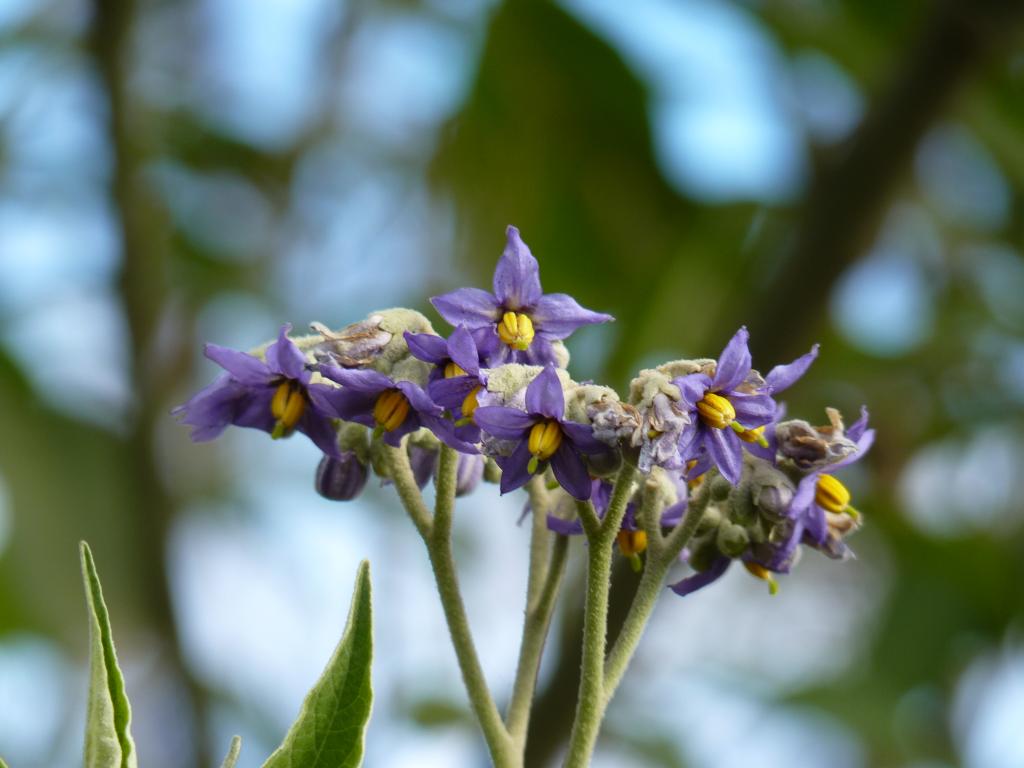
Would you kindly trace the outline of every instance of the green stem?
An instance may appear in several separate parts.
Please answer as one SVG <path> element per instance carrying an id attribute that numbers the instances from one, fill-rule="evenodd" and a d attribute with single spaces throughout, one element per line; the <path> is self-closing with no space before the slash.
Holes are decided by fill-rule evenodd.
<path id="1" fill-rule="evenodd" d="M 619 473 L 605 517 L 597 531 L 586 530 L 589 543 L 587 585 L 584 615 L 581 678 L 576 711 L 568 753 L 564 763 L 565 768 L 584 768 L 589 764 L 604 712 L 604 671 L 612 549 L 631 494 L 635 468 L 626 464 Z"/>
<path id="2" fill-rule="evenodd" d="M 424 541 L 429 539 L 433 525 L 430 513 L 423 499 L 419 488 L 416 483 L 406 450 L 402 448 L 393 448 L 389 446 L 382 446 L 387 470 L 402 503 Z"/>
<path id="3" fill-rule="evenodd" d="M 710 498 L 708 490 L 710 483 L 705 481 L 701 489 L 690 502 L 687 512 L 673 531 L 664 540 L 650 543 L 645 569 L 626 618 L 604 665 L 604 707 L 610 702 L 634 654 L 659 597 L 663 590 L 665 576 L 700 524 Z M 657 512 L 651 508 L 649 512 Z"/>
<path id="4" fill-rule="evenodd" d="M 437 493 L 433 523 L 429 522 L 429 514 L 414 480 L 405 450 L 387 449 L 392 479 L 402 501 L 425 541 L 452 642 L 471 705 L 479 723 L 494 765 L 500 768 L 517 768 L 521 763 L 489 690 L 474 644 L 468 619 L 460 592 L 451 543 L 451 536 L 458 456 L 453 449 L 442 445 L 436 487 Z"/>
<path id="5" fill-rule="evenodd" d="M 537 596 L 546 579 L 551 536 L 548 531 L 546 518 L 549 507 L 549 495 L 543 476 L 534 476 L 528 481 L 526 488 L 529 496 L 531 513 L 531 534 L 527 591 L 527 611 L 536 602 Z"/>
<path id="6" fill-rule="evenodd" d="M 507 726 L 520 754 L 525 750 L 525 742 L 538 673 L 554 607 L 565 570 L 569 537 L 557 535 L 551 549 L 549 561 L 545 565 L 545 572 L 534 597 L 528 598 L 516 674 L 506 720 Z M 549 535 L 546 529 L 546 508 L 534 511 L 534 531 L 538 530 L 536 520 L 541 520 L 545 542 Z"/>

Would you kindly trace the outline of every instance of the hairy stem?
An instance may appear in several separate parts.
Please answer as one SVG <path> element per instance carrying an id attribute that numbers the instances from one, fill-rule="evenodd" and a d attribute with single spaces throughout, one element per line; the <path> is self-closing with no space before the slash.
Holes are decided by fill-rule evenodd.
<path id="1" fill-rule="evenodd" d="M 631 494 L 635 467 L 624 465 L 617 478 L 607 512 L 598 529 L 586 531 L 589 543 L 587 585 L 584 619 L 580 689 L 568 753 L 564 765 L 568 768 L 583 768 L 589 764 L 604 712 L 604 671 L 612 549 Z"/>
<path id="2" fill-rule="evenodd" d="M 434 517 L 432 522 L 415 481 L 404 449 L 387 449 L 391 476 L 401 500 L 425 542 L 452 642 L 471 706 L 479 723 L 494 765 L 500 768 L 514 768 L 521 763 L 489 690 L 476 650 L 460 590 L 451 544 L 451 536 L 458 456 L 453 449 L 442 445 L 436 486 L 437 493 Z"/>
<path id="3" fill-rule="evenodd" d="M 549 559 L 545 564 L 543 578 L 539 581 L 536 593 L 528 597 L 516 674 L 506 720 L 508 729 L 521 754 L 525 749 L 525 741 L 537 678 L 555 604 L 565 570 L 569 537 L 556 535 Z M 538 530 L 537 520 L 541 521 L 543 537 L 545 541 L 551 536 L 546 529 L 546 509 L 534 508 L 534 537 Z"/>
<path id="4" fill-rule="evenodd" d="M 404 448 L 383 447 L 387 471 L 396 489 L 402 504 L 425 542 L 429 540 L 433 526 L 432 517 L 423 499 L 419 488 L 416 483 L 407 453 Z"/>
<path id="5" fill-rule="evenodd" d="M 666 574 L 698 527 L 706 509 L 710 496 L 707 489 L 710 484 L 705 482 L 700 492 L 695 496 L 682 520 L 663 542 L 652 544 L 649 550 L 644 571 L 629 611 L 605 664 L 604 671 L 604 707 L 610 702 L 634 654 L 659 597 L 662 592 Z M 657 510 L 647 510 L 657 514 Z"/>

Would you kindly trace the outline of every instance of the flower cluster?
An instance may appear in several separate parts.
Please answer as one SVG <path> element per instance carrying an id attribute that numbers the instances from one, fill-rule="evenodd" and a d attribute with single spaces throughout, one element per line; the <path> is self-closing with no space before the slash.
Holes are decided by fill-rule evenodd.
<path id="1" fill-rule="evenodd" d="M 667 488 L 658 518 L 662 530 L 675 528 L 698 496 L 700 520 L 683 558 L 695 572 L 671 586 L 681 596 L 717 579 L 734 559 L 774 586 L 774 574 L 789 572 L 803 545 L 840 559 L 850 553 L 841 539 L 860 524 L 848 490 L 832 473 L 862 457 L 873 440 L 866 413 L 847 429 L 837 411 L 829 409 L 829 426 L 818 428 L 799 420 L 781 421 L 785 411 L 775 397 L 802 377 L 818 355 L 817 345 L 793 362 L 774 367 L 764 377 L 753 368 L 747 329 L 739 328 L 716 359 L 677 360 L 638 373 L 624 402 L 611 388 L 571 380 L 564 340 L 582 326 L 611 321 L 612 316 L 588 310 L 567 294 L 543 294 L 538 263 L 514 227 L 509 227 L 490 291 L 465 287 L 431 299 L 432 306 L 454 327 L 447 339 L 437 334 L 423 315 L 407 309 L 384 310 L 336 332 L 316 323 L 310 336 L 292 340 L 286 324 L 275 342 L 248 354 L 208 344 L 205 355 L 225 369 L 225 374 L 175 410 L 197 441 L 213 439 L 229 425 L 257 428 L 278 439 L 301 431 L 325 454 L 316 473 L 316 489 L 328 499 L 351 500 L 363 490 L 371 468 L 387 482 L 387 465 L 374 459 L 384 445 L 406 451 L 417 482 L 422 486 L 435 474 L 441 445 L 459 452 L 458 491 L 466 494 L 483 479 L 499 483 L 502 494 L 521 487 L 537 476 L 571 501 L 548 517 L 550 529 L 565 536 L 582 531 L 573 503 L 590 499 L 599 518 L 604 516 L 612 486 L 606 479 L 626 462 Z M 632 499 L 618 537 L 619 551 L 637 567 L 648 543 Z"/>

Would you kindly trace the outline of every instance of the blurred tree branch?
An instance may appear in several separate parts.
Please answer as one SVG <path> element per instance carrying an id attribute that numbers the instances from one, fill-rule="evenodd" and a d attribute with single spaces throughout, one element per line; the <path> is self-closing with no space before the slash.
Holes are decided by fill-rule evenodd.
<path id="1" fill-rule="evenodd" d="M 730 317 L 708 327 L 730 329 L 744 323 L 764 330 L 753 334 L 756 360 L 780 360 L 805 349 L 824 311 L 834 281 L 874 240 L 891 199 L 912 160 L 915 147 L 948 106 L 958 87 L 972 76 L 1015 28 L 1024 8 L 1019 0 L 985 0 L 973 4 L 944 0 L 933 7 L 906 56 L 850 140 L 818 163 L 799 216 L 794 236 L 772 278 L 750 288 L 754 301 L 726 303 Z M 566 739 L 579 678 L 581 605 L 574 605 L 563 619 L 557 650 L 558 663 L 537 699 L 527 747 L 527 766 L 548 766 Z M 633 592 L 624 583 L 631 575 L 621 566 L 614 571 L 608 635 L 617 635 Z M 804 286 L 797 300 L 787 286 Z M 745 285 L 734 292 L 741 296 Z"/>
<path id="2" fill-rule="evenodd" d="M 750 287 L 755 299 L 737 308 L 735 301 L 729 305 L 732 316 L 722 327 L 730 328 L 746 322 L 762 332 L 751 333 L 756 360 L 782 360 L 806 348 L 827 303 L 832 285 L 845 269 L 874 242 L 891 200 L 912 162 L 915 149 L 930 127 L 941 117 L 960 86 L 986 62 L 1015 29 L 1024 9 L 1020 0 L 983 0 L 974 3 L 940 0 L 923 23 L 919 37 L 909 46 L 906 56 L 853 135 L 842 146 L 818 159 L 790 246 L 785 249 L 773 277 Z M 790 286 L 802 285 L 801 295 L 795 301 Z"/>
<path id="3" fill-rule="evenodd" d="M 168 528 L 175 509 L 158 473 L 154 441 L 157 419 L 167 418 L 164 405 L 176 380 L 165 374 L 174 367 L 174 360 L 158 359 L 154 352 L 159 324 L 170 321 L 166 312 L 168 295 L 166 233 L 139 174 L 144 157 L 141 136 L 142 109 L 134 102 L 128 84 L 132 69 L 132 36 L 137 10 L 135 0 L 96 0 L 90 32 L 91 51 L 108 98 L 108 131 L 113 160 L 112 189 L 122 250 L 118 294 L 129 334 L 132 390 L 135 396 L 135 412 L 123 445 L 124 481 L 129 484 L 126 526 L 133 532 L 131 558 L 147 600 L 148 620 L 165 644 L 161 657 L 191 705 L 182 714 L 189 731 L 185 739 L 166 748 L 181 765 L 204 765 L 212 762 L 206 754 L 203 693 L 185 665 L 174 619 L 165 555 Z M 180 339 L 184 337 L 177 328 L 170 337 Z"/>

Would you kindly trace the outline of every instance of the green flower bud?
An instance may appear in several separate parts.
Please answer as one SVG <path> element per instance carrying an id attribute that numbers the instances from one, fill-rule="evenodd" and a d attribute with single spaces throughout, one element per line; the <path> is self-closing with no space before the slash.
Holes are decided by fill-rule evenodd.
<path id="1" fill-rule="evenodd" d="M 722 553 L 730 557 L 737 557 L 743 553 L 747 548 L 749 544 L 749 538 L 746 529 L 742 526 L 726 521 L 719 528 L 717 534 L 716 542 L 719 549 Z"/>

